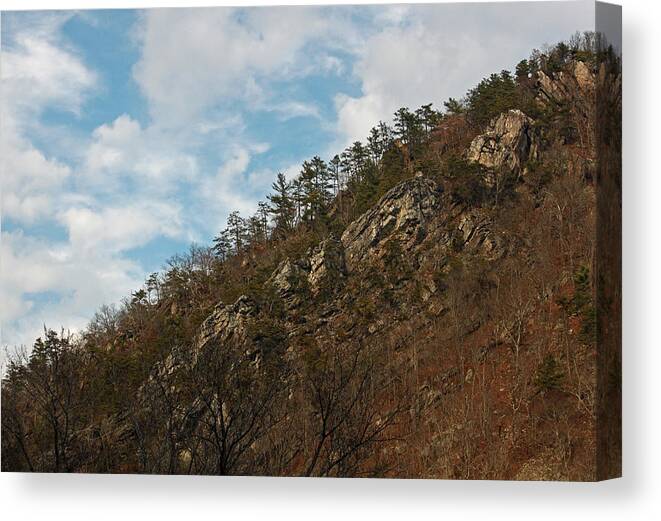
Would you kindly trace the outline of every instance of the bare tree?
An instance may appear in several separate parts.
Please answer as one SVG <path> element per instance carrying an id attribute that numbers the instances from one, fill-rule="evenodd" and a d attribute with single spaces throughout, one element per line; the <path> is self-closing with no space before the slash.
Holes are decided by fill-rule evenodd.
<path id="1" fill-rule="evenodd" d="M 397 415 L 403 409 L 397 405 L 381 408 L 378 401 L 380 395 L 386 396 L 389 383 L 380 381 L 375 358 L 367 346 L 346 344 L 342 345 L 323 345 L 322 349 L 316 351 L 313 359 L 304 370 L 302 391 L 307 395 L 312 435 L 307 450 L 302 474 L 306 476 L 353 476 L 361 471 L 361 465 L 374 447 L 391 439 L 387 431 L 393 424 Z"/>

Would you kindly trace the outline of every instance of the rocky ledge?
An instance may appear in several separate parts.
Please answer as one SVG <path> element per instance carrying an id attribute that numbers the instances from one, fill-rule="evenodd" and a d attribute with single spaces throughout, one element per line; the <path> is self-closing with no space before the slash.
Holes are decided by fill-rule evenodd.
<path id="1" fill-rule="evenodd" d="M 427 233 L 427 225 L 440 210 L 442 189 L 433 181 L 418 174 L 413 178 L 403 182 L 393 188 L 383 196 L 377 205 L 348 226 L 342 236 L 341 241 L 344 247 L 347 267 L 349 271 L 355 270 L 369 260 L 380 257 L 384 250 L 383 246 L 389 240 L 397 240 L 404 251 L 410 251 L 424 239 Z"/>
<path id="2" fill-rule="evenodd" d="M 534 121 L 520 110 L 510 110 L 493 119 L 483 134 L 479 135 L 473 140 L 467 153 L 467 159 L 490 169 L 499 170 L 504 168 L 516 173 L 523 173 L 528 160 L 537 158 L 539 146 L 539 137 L 534 127 Z"/>

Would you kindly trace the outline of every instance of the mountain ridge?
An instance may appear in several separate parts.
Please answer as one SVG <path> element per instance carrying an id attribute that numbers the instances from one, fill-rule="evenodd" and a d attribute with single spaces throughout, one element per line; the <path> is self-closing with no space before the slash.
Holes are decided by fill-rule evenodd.
<path id="1" fill-rule="evenodd" d="M 559 46 L 518 64 L 516 79 L 504 71 L 482 81 L 462 103 L 450 100 L 443 115 L 427 105 L 415 112 L 398 111 L 396 138 L 382 125 L 372 133 L 368 152 L 359 142 L 327 164 L 317 157 L 304 163 L 301 176 L 291 183 L 278 176 L 270 203 L 247 221 L 232 213 L 226 229 L 216 238 L 214 252 L 194 248 L 188 257 L 174 260 L 164 276 L 155 275 L 126 302 L 124 314 L 100 313 L 79 343 L 48 331 L 28 359 L 13 364 L 3 382 L 3 471 L 25 468 L 64 471 L 329 476 L 356 476 L 595 480 L 596 306 L 592 265 L 596 216 L 594 101 L 599 84 L 619 85 L 619 74 L 607 74 L 596 53 Z M 70 401 L 35 416 L 25 393 L 44 389 L 44 373 Z M 54 424 L 55 442 L 39 422 Z"/>

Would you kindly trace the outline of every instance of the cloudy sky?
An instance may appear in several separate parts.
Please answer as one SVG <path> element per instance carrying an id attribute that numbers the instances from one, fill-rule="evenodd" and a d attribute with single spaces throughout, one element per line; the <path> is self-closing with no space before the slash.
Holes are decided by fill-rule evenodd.
<path id="1" fill-rule="evenodd" d="M 100 304 L 116 302 L 141 285 L 147 273 L 160 269 L 169 256 L 187 249 L 192 241 L 207 245 L 233 209 L 250 212 L 265 194 L 278 170 L 293 175 L 302 161 L 314 155 L 329 157 L 354 139 L 362 139 L 378 120 L 389 120 L 395 108 L 433 102 L 439 108 L 447 97 L 459 97 L 484 76 L 513 66 L 534 48 L 566 38 L 576 31 L 594 27 L 593 3 L 585 2 L 404 6 L 173 9 L 2 13 L 1 185 L 2 221 L 0 280 L 2 288 L 2 345 L 31 344 L 43 327 L 81 329 Z"/>

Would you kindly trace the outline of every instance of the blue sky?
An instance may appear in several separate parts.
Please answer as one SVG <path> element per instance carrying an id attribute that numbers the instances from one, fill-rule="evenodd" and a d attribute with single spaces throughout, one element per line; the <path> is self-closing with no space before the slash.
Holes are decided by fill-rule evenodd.
<path id="1" fill-rule="evenodd" d="M 233 209 L 249 213 L 266 194 L 278 170 L 294 176 L 301 162 L 317 153 L 326 159 L 355 139 L 363 139 L 379 119 L 388 121 L 396 108 L 432 102 L 439 107 L 448 96 L 459 97 L 484 76 L 513 66 L 530 51 L 594 26 L 593 3 L 580 1 L 569 3 L 470 4 L 411 6 L 313 7 L 117 10 L 2 13 L 2 269 L 2 345 L 31 344 L 43 326 L 81 329 L 101 304 L 118 302 L 174 254 L 185 251 L 191 242 L 208 243 Z"/>

